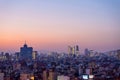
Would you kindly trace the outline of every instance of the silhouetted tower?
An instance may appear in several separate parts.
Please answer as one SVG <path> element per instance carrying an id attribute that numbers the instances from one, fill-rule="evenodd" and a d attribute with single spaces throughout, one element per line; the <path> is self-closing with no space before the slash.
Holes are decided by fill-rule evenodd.
<path id="1" fill-rule="evenodd" d="M 89 50 L 86 48 L 84 52 L 87 57 L 91 56 L 90 55 L 90 50 Z"/>
<path id="2" fill-rule="evenodd" d="M 75 53 L 78 54 L 79 54 L 79 46 L 77 44 L 75 47 Z"/>
<path id="3" fill-rule="evenodd" d="M 32 47 L 28 47 L 26 43 L 25 43 L 23 47 L 20 48 L 20 51 L 21 59 L 32 59 L 32 55 L 33 49 Z"/>

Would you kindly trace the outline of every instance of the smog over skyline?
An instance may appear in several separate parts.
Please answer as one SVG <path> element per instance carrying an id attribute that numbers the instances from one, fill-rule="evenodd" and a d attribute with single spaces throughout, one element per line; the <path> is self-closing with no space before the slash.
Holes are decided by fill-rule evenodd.
<path id="1" fill-rule="evenodd" d="M 14 51 L 19 51 L 19 47 L 23 46 L 25 40 L 29 47 L 30 46 L 34 47 L 35 50 L 42 50 L 55 51 L 66 52 L 67 50 L 67 46 L 70 45 L 79 45 L 81 49 L 88 48 L 100 51 L 107 51 L 111 50 L 118 49 L 120 48 L 120 0 L 68 0 L 39 0 L 1 0 L 0 3 L 0 51 L 4 51 L 8 52 L 11 51 L 16 52 Z"/>

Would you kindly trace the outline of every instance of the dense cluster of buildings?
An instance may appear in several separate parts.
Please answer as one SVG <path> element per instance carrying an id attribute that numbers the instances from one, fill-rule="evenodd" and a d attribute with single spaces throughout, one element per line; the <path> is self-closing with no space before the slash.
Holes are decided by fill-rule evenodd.
<path id="1" fill-rule="evenodd" d="M 43 54 L 36 52 L 38 51 L 33 51 L 33 49 L 32 47 L 28 47 L 27 44 L 24 44 L 24 46 L 20 48 L 20 52 L 17 52 L 14 54 L 5 53 L 1 52 L 0 57 L 0 80 L 120 80 L 120 50 L 116 50 L 104 53 L 99 53 L 95 51 L 87 49 L 86 48 L 84 54 L 81 55 L 79 51 L 79 46 L 70 47 L 69 45 L 68 49 L 69 53 L 62 53 L 60 54 L 56 52 L 52 52 L 51 54 Z"/>

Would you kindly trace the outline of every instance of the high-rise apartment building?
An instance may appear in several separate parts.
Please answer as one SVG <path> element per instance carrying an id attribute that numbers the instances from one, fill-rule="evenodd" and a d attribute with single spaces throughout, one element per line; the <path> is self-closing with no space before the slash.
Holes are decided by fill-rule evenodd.
<path id="1" fill-rule="evenodd" d="M 79 46 L 77 45 L 73 47 L 69 46 L 68 47 L 68 53 L 71 54 L 79 54 Z"/>

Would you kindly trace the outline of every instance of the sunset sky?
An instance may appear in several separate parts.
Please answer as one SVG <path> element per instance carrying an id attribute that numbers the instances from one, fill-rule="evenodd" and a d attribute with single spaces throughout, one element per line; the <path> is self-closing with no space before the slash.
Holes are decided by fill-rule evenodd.
<path id="1" fill-rule="evenodd" d="M 120 49 L 120 0 L 0 0 L 0 52 L 3 51 L 7 52 L 11 51 L 12 52 L 19 51 L 19 49 L 24 43 L 26 41 L 28 45 L 34 47 L 34 50 L 40 50 L 57 51 L 66 52 L 67 50 L 67 46 L 69 45 L 73 46 L 77 44 L 78 45 L 79 45 L 81 50 L 82 49 L 87 48 L 100 51 L 107 51 L 116 49 Z"/>

